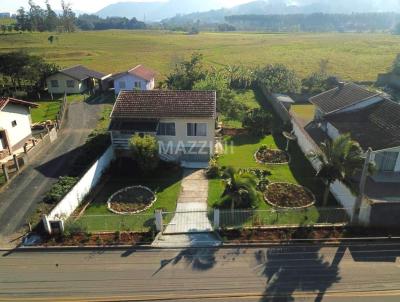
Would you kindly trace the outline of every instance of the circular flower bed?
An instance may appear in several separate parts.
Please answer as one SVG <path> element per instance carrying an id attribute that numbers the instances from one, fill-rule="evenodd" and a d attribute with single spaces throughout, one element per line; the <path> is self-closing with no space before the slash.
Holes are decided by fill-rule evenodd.
<path id="1" fill-rule="evenodd" d="M 315 204 L 316 200 L 314 194 L 308 189 L 302 186 L 297 185 L 288 183 L 274 183 L 269 185 L 264 193 L 264 197 L 267 203 L 275 207 L 286 209 L 297 209 L 306 208 L 311 206 Z"/>
<path id="2" fill-rule="evenodd" d="M 112 212 L 117 214 L 126 215 L 139 213 L 144 211 L 148 209 L 153 205 L 156 200 L 156 196 L 154 192 L 148 188 L 143 186 L 134 186 L 132 187 L 128 187 L 120 190 L 115 193 L 108 199 L 107 204 L 108 209 Z"/>
<path id="3" fill-rule="evenodd" d="M 285 164 L 289 163 L 290 157 L 288 153 L 282 150 L 267 148 L 263 146 L 256 152 L 255 157 L 256 161 L 260 163 L 269 164 Z"/>

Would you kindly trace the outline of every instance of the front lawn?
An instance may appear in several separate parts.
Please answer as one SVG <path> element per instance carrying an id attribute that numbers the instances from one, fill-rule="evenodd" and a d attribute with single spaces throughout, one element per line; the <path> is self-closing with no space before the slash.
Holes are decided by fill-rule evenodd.
<path id="1" fill-rule="evenodd" d="M 297 145 L 293 143 L 290 147 L 291 162 L 289 164 L 277 165 L 260 164 L 255 161 L 254 154 L 261 145 L 266 145 L 273 149 L 285 149 L 286 143 L 283 137 L 279 135 L 275 136 L 269 135 L 263 138 L 257 138 L 250 135 L 237 135 L 239 136 L 225 138 L 226 146 L 225 154 L 220 157 L 218 161 L 221 166 L 232 166 L 237 169 L 244 168 L 253 168 L 266 169 L 272 173 L 268 178 L 270 182 L 285 182 L 302 185 L 308 188 L 315 194 L 317 201 L 317 205 L 321 204 L 324 188 L 322 181 L 315 176 L 315 171 L 309 163 L 307 159 Z M 242 218 L 235 217 L 235 219 L 243 219 L 243 224 L 249 223 L 253 224 L 260 221 L 264 224 L 312 224 L 326 218 L 326 214 L 321 215 L 321 211 L 314 206 L 304 210 L 299 210 L 279 211 L 278 215 L 272 206 L 268 205 L 264 200 L 260 192 L 258 203 L 258 212 L 256 216 L 246 216 L 245 211 L 241 214 Z M 217 179 L 209 180 L 209 207 L 214 207 L 221 201 L 224 188 L 223 180 Z M 337 205 L 332 195 L 330 199 L 330 205 Z M 232 219 L 230 215 L 227 215 L 228 219 Z M 234 222 L 229 222 L 228 226 Z"/>
<path id="2" fill-rule="evenodd" d="M 61 105 L 61 101 L 57 100 L 53 101 L 41 101 L 36 103 L 40 106 L 37 108 L 32 108 L 31 111 L 32 122 L 34 123 L 38 123 L 43 122 L 50 120 L 55 120 L 58 113 Z"/>
<path id="3" fill-rule="evenodd" d="M 95 190 L 98 192 L 92 197 L 92 201 L 85 211 L 82 217 L 78 218 L 78 222 L 86 226 L 89 232 L 110 231 L 149 231 L 154 224 L 154 213 L 156 209 L 162 209 L 167 212 L 174 212 L 181 186 L 181 179 L 182 173 L 180 169 L 173 169 L 161 167 L 153 173 L 147 175 L 137 172 L 137 169 L 133 170 L 127 172 L 127 167 L 132 167 L 131 163 L 123 162 L 121 166 L 121 163 L 114 164 L 121 167 L 113 169 L 104 181 Z M 157 196 L 157 200 L 152 207 L 142 213 L 128 216 L 114 214 L 109 211 L 106 203 L 109 197 L 117 191 L 123 188 L 138 185 L 146 186 L 155 192 Z"/>

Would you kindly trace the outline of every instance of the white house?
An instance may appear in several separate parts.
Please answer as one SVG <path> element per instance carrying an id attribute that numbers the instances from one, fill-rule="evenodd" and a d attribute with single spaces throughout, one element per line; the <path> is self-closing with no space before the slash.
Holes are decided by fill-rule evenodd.
<path id="1" fill-rule="evenodd" d="M 349 133 L 353 140 L 357 141 L 364 150 L 371 148 L 373 151 L 373 156 L 378 172 L 383 173 L 395 173 L 400 172 L 400 104 L 387 99 L 380 93 L 368 90 L 355 84 L 349 83 L 345 84 L 340 84 L 338 87 L 311 98 L 310 102 L 316 106 L 316 111 L 314 121 L 308 128 L 317 127 L 325 133 L 330 139 L 334 139 L 340 135 Z"/>
<path id="2" fill-rule="evenodd" d="M 150 90 L 154 89 L 155 85 L 155 72 L 141 65 L 139 65 L 125 72 L 119 73 L 111 76 L 114 84 L 115 94 L 119 94 L 123 90 Z"/>
<path id="3" fill-rule="evenodd" d="M 91 90 L 96 90 L 101 88 L 101 80 L 106 76 L 99 72 L 91 70 L 81 65 L 77 65 L 66 69 L 61 70 L 54 74 L 47 77 L 46 81 L 47 87 L 49 92 L 55 94 L 76 94 L 85 92 Z"/>
<path id="4" fill-rule="evenodd" d="M 129 149 L 129 139 L 134 133 L 155 135 L 159 143 L 161 157 L 165 160 L 177 161 L 183 163 L 187 162 L 196 163 L 207 163 L 214 150 L 215 141 L 216 95 L 215 91 L 172 91 L 152 90 L 150 91 L 121 91 L 117 99 L 111 114 L 110 132 L 114 149 L 120 154 Z"/>
<path id="5" fill-rule="evenodd" d="M 0 98 L 0 158 L 12 154 L 13 151 L 24 146 L 25 142 L 32 137 L 31 126 L 30 108 L 37 107 L 37 104 L 12 98 Z"/>

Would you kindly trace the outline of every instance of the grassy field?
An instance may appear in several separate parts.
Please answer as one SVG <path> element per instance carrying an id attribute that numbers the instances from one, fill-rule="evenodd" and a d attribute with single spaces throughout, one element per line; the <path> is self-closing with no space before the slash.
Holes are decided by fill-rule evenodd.
<path id="1" fill-rule="evenodd" d="M 11 18 L 0 18 L 0 25 L 11 25 L 16 23 L 16 20 Z"/>
<path id="2" fill-rule="evenodd" d="M 292 114 L 296 115 L 297 118 L 300 119 L 306 124 L 310 122 L 314 119 L 315 111 L 315 106 L 311 104 L 303 104 L 299 105 L 293 105 L 291 108 L 291 110 Z"/>
<path id="3" fill-rule="evenodd" d="M 300 76 L 304 76 L 316 70 L 321 59 L 329 59 L 329 72 L 336 74 L 342 78 L 363 81 L 374 81 L 378 73 L 386 71 L 390 66 L 396 55 L 400 50 L 400 36 L 385 34 L 377 34 L 301 33 L 280 34 L 270 33 L 203 33 L 196 35 L 156 31 L 123 31 L 111 30 L 107 31 L 80 32 L 69 34 L 58 34 L 55 42 L 51 45 L 47 39 L 51 33 L 40 33 L 8 34 L 0 38 L 0 52 L 22 49 L 34 54 L 42 56 L 48 61 L 57 63 L 63 67 L 79 64 L 83 64 L 105 73 L 122 71 L 138 64 L 143 64 L 159 72 L 158 79 L 162 78 L 169 72 L 176 61 L 196 51 L 204 54 L 206 63 L 210 66 L 221 66 L 241 63 L 251 66 L 273 63 L 284 63 L 295 69 Z"/>

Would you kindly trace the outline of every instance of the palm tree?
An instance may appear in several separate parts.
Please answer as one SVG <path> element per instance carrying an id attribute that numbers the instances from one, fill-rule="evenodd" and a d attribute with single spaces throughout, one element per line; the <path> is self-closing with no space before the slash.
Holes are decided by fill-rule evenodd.
<path id="1" fill-rule="evenodd" d="M 330 185 L 337 180 L 341 181 L 350 178 L 358 171 L 362 169 L 364 162 L 363 154 L 364 152 L 358 143 L 352 140 L 349 134 L 338 136 L 334 141 L 328 141 L 320 144 L 321 152 L 313 153 L 309 155 L 312 159 L 318 160 L 321 164 L 319 171 L 317 172 L 317 176 L 323 179 L 326 185 L 323 200 L 323 206 L 327 206 L 330 189 Z"/>
<path id="2" fill-rule="evenodd" d="M 249 208 L 254 207 L 254 204 L 257 200 L 257 192 L 256 188 L 257 184 L 257 181 L 255 176 L 249 173 L 241 172 L 236 171 L 233 167 L 227 167 L 224 171 L 223 175 L 226 185 L 224 195 L 230 197 L 232 212 L 236 207 Z"/>

